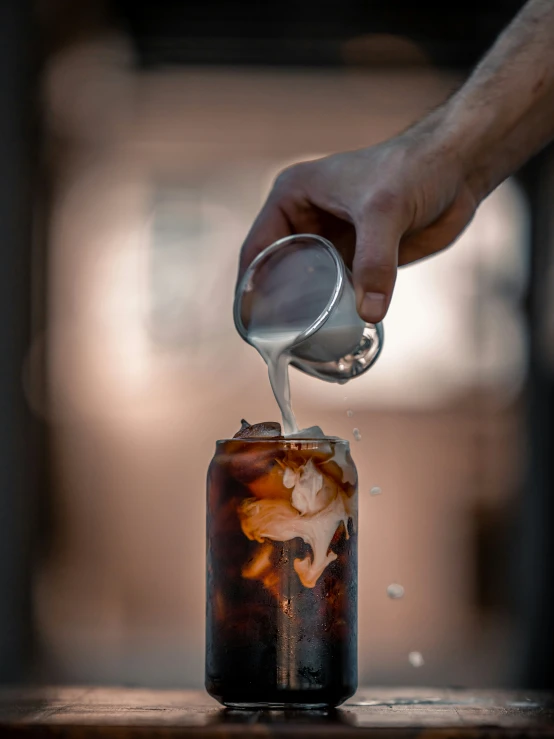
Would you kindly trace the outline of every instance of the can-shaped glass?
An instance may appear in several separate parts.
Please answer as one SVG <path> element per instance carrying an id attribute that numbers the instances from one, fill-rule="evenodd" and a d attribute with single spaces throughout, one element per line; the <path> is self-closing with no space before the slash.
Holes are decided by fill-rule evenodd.
<path id="1" fill-rule="evenodd" d="M 233 707 L 318 708 L 338 706 L 354 693 L 357 686 L 357 474 L 347 441 L 333 438 L 316 439 L 250 438 L 219 441 L 207 477 L 207 571 L 206 690 L 222 704 Z"/>

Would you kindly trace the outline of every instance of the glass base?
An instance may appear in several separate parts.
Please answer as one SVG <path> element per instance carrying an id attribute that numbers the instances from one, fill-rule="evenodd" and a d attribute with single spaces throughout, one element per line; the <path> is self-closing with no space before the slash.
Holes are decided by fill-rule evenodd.
<path id="1" fill-rule="evenodd" d="M 381 323 L 376 324 L 365 324 L 359 345 L 349 354 L 339 359 L 327 361 L 315 361 L 297 355 L 296 350 L 290 364 L 305 373 L 323 380 L 343 384 L 352 378 L 364 373 L 375 363 L 382 349 L 384 338 L 384 331 Z"/>
<path id="2" fill-rule="evenodd" d="M 223 704 L 228 708 L 242 710 L 324 710 L 330 710 L 335 707 L 325 703 L 300 703 L 266 702 L 224 702 Z"/>

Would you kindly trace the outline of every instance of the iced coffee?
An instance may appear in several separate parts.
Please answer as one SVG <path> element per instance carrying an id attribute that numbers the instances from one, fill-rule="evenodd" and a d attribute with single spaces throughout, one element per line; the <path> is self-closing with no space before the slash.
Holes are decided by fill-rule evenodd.
<path id="1" fill-rule="evenodd" d="M 279 424 L 259 424 L 251 427 L 244 421 L 242 430 L 232 439 L 218 442 L 208 475 L 207 528 L 207 615 L 206 686 L 209 693 L 224 705 L 238 707 L 326 707 L 339 705 L 356 691 L 357 678 L 357 475 L 347 441 L 330 438 L 283 438 Z"/>

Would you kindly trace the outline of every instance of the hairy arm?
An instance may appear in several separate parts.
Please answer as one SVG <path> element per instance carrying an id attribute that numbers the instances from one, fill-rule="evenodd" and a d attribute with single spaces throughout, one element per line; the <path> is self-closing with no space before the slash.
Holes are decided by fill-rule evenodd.
<path id="1" fill-rule="evenodd" d="M 554 137 L 554 0 L 530 0 L 501 36 L 460 90 L 439 108 L 399 136 L 367 149 L 337 154 L 315 161 L 296 164 L 279 175 L 243 246 L 240 265 L 240 275 L 256 255 L 272 241 L 292 233 L 319 233 L 334 242 L 353 269 L 358 309 L 364 319 L 374 322 L 383 319 L 391 300 L 397 267 L 436 253 L 451 244 L 467 226 L 482 199 L 515 170 Z"/>
<path id="2" fill-rule="evenodd" d="M 450 135 L 453 144 L 459 146 L 467 161 L 470 182 L 480 197 L 487 194 L 554 137 L 554 2 L 550 0 L 531 0 L 501 36 L 467 82 L 445 107 L 442 118 L 446 136 Z"/>

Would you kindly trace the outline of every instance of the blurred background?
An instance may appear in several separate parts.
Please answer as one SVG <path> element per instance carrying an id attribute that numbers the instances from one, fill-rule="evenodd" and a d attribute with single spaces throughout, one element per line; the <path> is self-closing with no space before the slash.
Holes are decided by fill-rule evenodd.
<path id="1" fill-rule="evenodd" d="M 205 474 L 217 439 L 233 435 L 244 417 L 251 423 L 278 418 L 264 363 L 233 329 L 231 310 L 239 247 L 277 172 L 297 160 L 372 144 L 397 133 L 450 95 L 523 2 L 514 0 L 437 4 L 374 0 L 232 2 L 8 0 L 0 8 L 0 222 L 4 263 L 0 276 L 0 398 L 2 403 L 0 513 L 0 680 L 197 687 L 203 684 Z M 340 388 L 292 373 L 292 398 L 299 421 L 351 440 L 360 475 L 360 679 L 361 683 L 554 687 L 554 517 L 554 154 L 548 149 L 488 198 L 455 249 L 401 272 L 386 325 L 386 347 L 374 370 Z M 405 587 L 403 600 L 386 597 L 391 582 Z M 407 657 L 421 651 L 425 664 L 415 669 Z"/>

